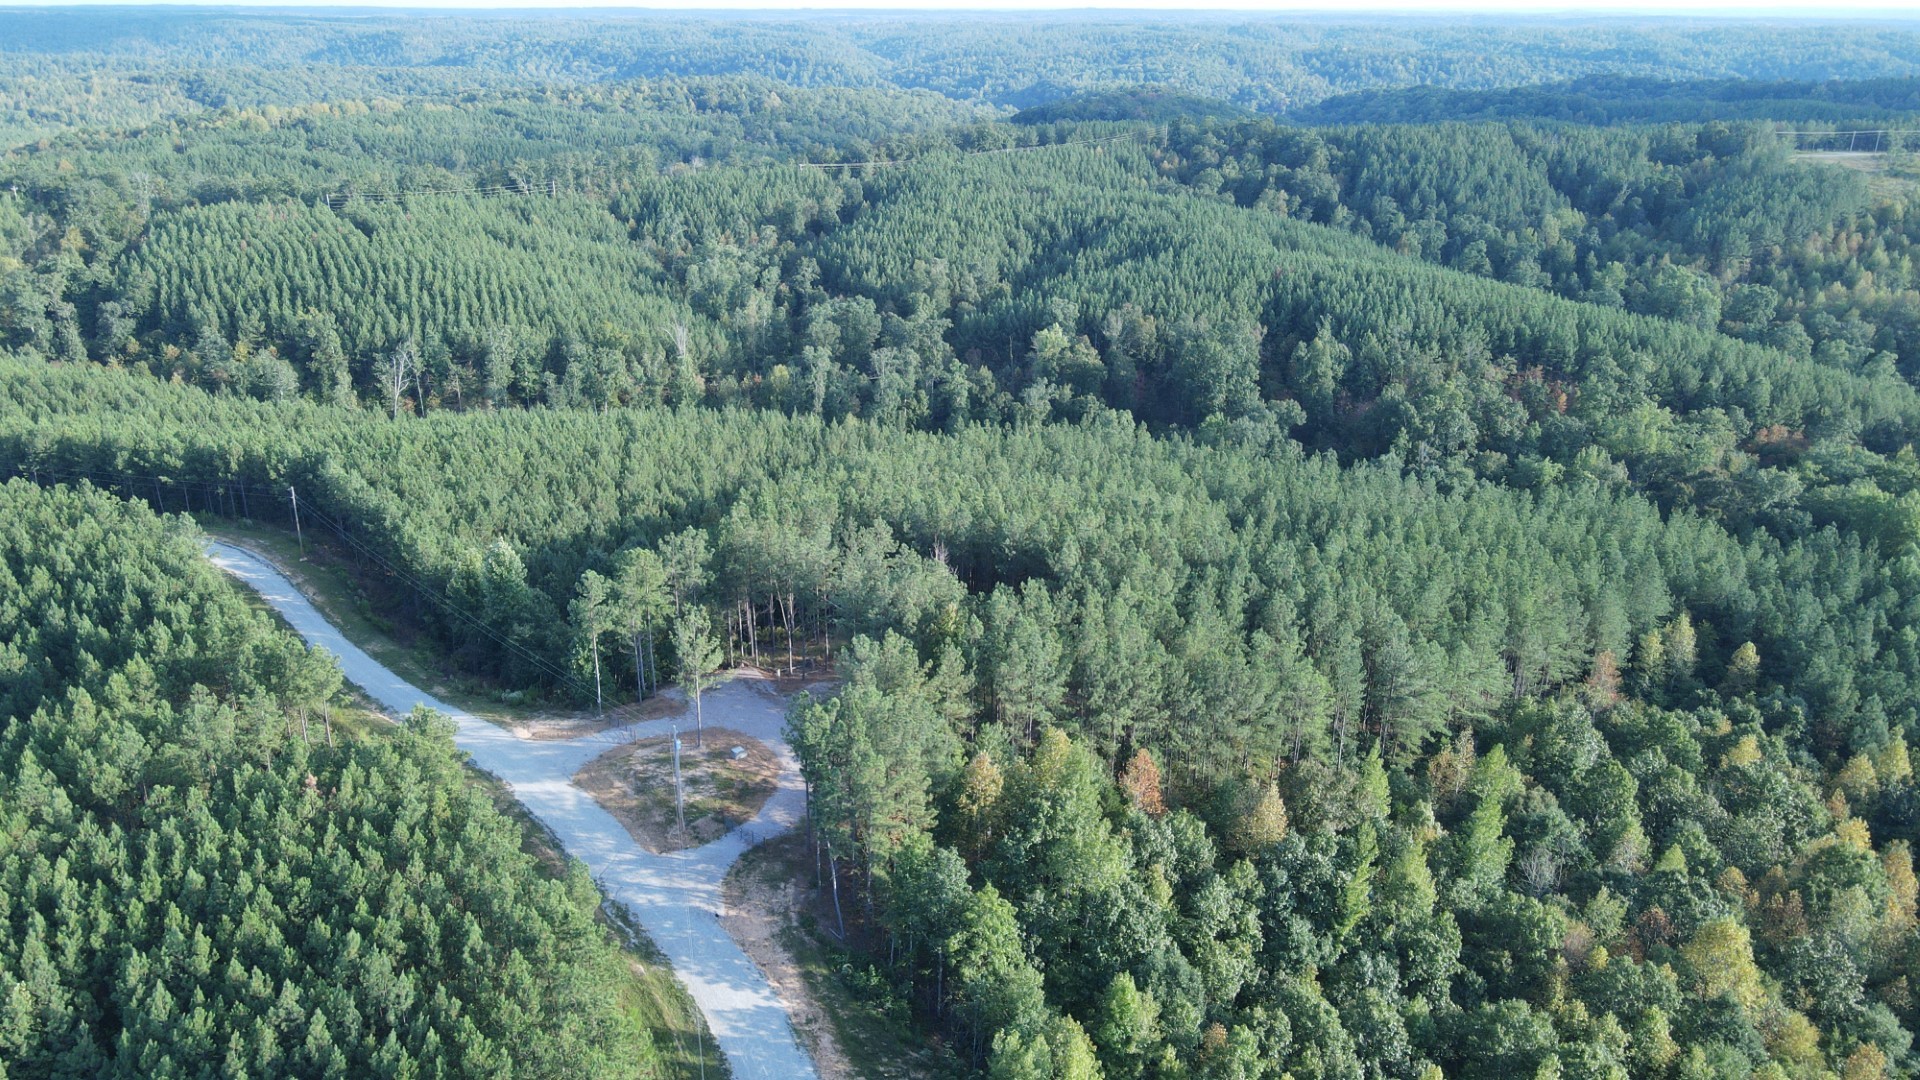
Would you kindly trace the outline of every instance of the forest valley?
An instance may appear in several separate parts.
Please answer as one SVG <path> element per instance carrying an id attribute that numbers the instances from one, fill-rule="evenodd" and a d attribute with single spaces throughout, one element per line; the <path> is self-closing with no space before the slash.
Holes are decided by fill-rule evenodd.
<path id="1" fill-rule="evenodd" d="M 870 1008 L 894 1013 L 960 1077 L 1088 1079 L 1900 1077 L 1920 1072 L 1920 799 L 1909 749 L 1920 734 L 1920 175 L 1902 132 L 1920 128 L 1920 31 L 1834 27 L 1472 23 L 1409 45 L 1424 25 L 1126 20 L 691 21 L 672 64 L 647 44 L 661 19 L 373 21 L 227 14 L 195 28 L 149 11 L 110 29 L 89 14 L 0 14 L 21 33 L 0 51 L 0 126 L 0 478 L 0 1076 L 664 1075 L 659 1053 L 612 992 L 620 962 L 591 879 L 534 865 L 517 825 L 473 791 L 434 719 L 333 738 L 341 675 L 201 562 L 190 517 L 305 527 L 381 583 L 382 609 L 476 690 L 592 709 L 740 663 L 836 678 L 787 718 L 809 793 L 808 841 L 855 927 Z M 1814 161 L 1784 128 L 1882 132 L 1870 160 Z"/>

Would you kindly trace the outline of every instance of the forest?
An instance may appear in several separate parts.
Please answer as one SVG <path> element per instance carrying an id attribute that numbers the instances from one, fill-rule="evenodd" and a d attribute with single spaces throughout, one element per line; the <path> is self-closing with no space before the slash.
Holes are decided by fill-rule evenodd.
<path id="1" fill-rule="evenodd" d="M 625 957 L 584 868 L 550 865 L 465 768 L 437 714 L 369 721 L 336 667 L 225 583 L 199 555 L 200 529 L 247 523 L 328 544 L 462 687 L 559 711 L 651 696 L 711 632 L 719 665 L 834 679 L 790 704 L 785 729 L 806 784 L 808 876 L 858 1004 L 930 1049 L 941 1075 L 998 1080 L 1895 1077 L 1920 1074 L 1920 797 L 1910 756 L 1920 717 L 1920 25 L 1194 17 L 327 16 L 75 11 L 0 12 L 0 464 L 0 1076 L 677 1076 L 620 994 Z M 1852 155 L 1795 131 L 1880 132 Z"/>
<path id="2" fill-rule="evenodd" d="M 243 601 L 202 558 L 192 525 L 85 486 L 46 489 L 18 480 L 0 486 L 0 669 L 7 672 L 0 736 L 0 927 L 0 1059 L 10 1076 L 520 1075 L 561 1077 L 629 1075 L 653 1054 L 646 1037 L 607 995 L 622 957 L 596 919 L 598 893 L 584 875 L 556 880 L 536 870 L 514 826 L 467 782 L 440 719 L 422 714 L 380 739 L 336 738 L 331 713 L 342 700 L 338 668 Z"/>

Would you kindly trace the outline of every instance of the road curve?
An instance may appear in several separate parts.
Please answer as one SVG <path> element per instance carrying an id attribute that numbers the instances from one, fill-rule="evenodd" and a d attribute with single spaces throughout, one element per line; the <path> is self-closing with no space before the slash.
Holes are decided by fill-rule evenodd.
<path id="1" fill-rule="evenodd" d="M 814 1080 L 817 1071 L 798 1043 L 783 1005 L 764 975 L 720 926 L 721 885 L 728 869 L 753 844 L 797 825 L 804 813 L 804 792 L 795 762 L 783 739 L 784 705 L 771 694 L 740 680 L 710 690 L 704 709 L 716 722 L 764 741 L 782 760 L 778 790 L 752 821 L 704 847 L 662 855 L 649 852 L 634 841 L 621 824 L 570 781 L 582 765 L 615 744 L 668 732 L 671 720 L 654 721 L 565 741 L 527 740 L 452 707 L 406 682 L 345 638 L 286 577 L 260 556 L 227 543 L 208 543 L 210 561 L 257 592 L 312 645 L 335 655 L 347 679 L 397 717 L 422 704 L 448 715 L 457 723 L 456 743 L 478 767 L 500 778 L 529 811 L 557 836 L 569 854 L 581 860 L 609 896 L 626 905 L 663 952 L 703 1013 L 736 1079 Z"/>

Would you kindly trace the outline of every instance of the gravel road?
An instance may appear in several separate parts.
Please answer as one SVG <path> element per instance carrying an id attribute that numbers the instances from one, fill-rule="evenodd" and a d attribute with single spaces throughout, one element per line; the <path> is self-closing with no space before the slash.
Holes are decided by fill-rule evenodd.
<path id="1" fill-rule="evenodd" d="M 451 716 L 457 725 L 456 743 L 478 767 L 500 778 L 529 811 L 557 836 L 569 854 L 581 860 L 610 897 L 626 905 L 663 952 L 703 1013 L 736 1079 L 810 1080 L 818 1074 L 797 1041 L 783 1005 L 768 981 L 720 925 L 721 884 L 729 868 L 749 846 L 798 825 L 804 815 L 804 791 L 796 763 L 783 738 L 784 702 L 747 680 L 732 680 L 708 692 L 704 704 L 707 719 L 762 740 L 782 759 L 778 789 L 752 821 L 704 847 L 658 855 L 639 846 L 619 822 L 570 782 L 587 761 L 620 742 L 668 733 L 672 720 L 657 720 L 565 741 L 525 739 L 452 707 L 406 682 L 345 638 L 281 573 L 256 554 L 222 543 L 208 543 L 208 556 L 216 565 L 256 591 L 310 643 L 336 656 L 347 679 L 397 717 L 422 704 Z"/>

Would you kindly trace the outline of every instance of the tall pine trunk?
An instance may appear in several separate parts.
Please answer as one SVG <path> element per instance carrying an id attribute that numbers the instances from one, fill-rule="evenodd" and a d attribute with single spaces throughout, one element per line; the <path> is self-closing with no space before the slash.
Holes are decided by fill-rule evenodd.
<path id="1" fill-rule="evenodd" d="M 794 647 L 795 625 L 794 615 L 795 597 L 790 590 L 785 596 L 785 622 L 787 641 L 787 672 L 789 676 L 793 675 L 796 669 Z"/>
<path id="2" fill-rule="evenodd" d="M 833 899 L 839 930 L 838 937 L 844 944 L 846 937 L 843 912 L 841 908 L 838 885 L 838 874 L 830 840 L 827 841 L 827 852 L 828 870 L 832 883 Z"/>
<path id="3" fill-rule="evenodd" d="M 647 663 L 639 658 L 639 630 L 634 630 L 634 688 L 642 701 L 647 700 Z"/>
<path id="4" fill-rule="evenodd" d="M 596 694 L 596 710 L 599 715 L 604 716 L 604 702 L 602 682 L 601 661 L 599 650 L 599 642 L 597 638 L 592 644 Z"/>
<path id="5" fill-rule="evenodd" d="M 747 627 L 747 634 L 752 662 L 755 667 L 760 666 L 760 657 L 757 644 L 757 618 L 750 599 L 744 597 L 740 604 L 743 619 Z"/>

